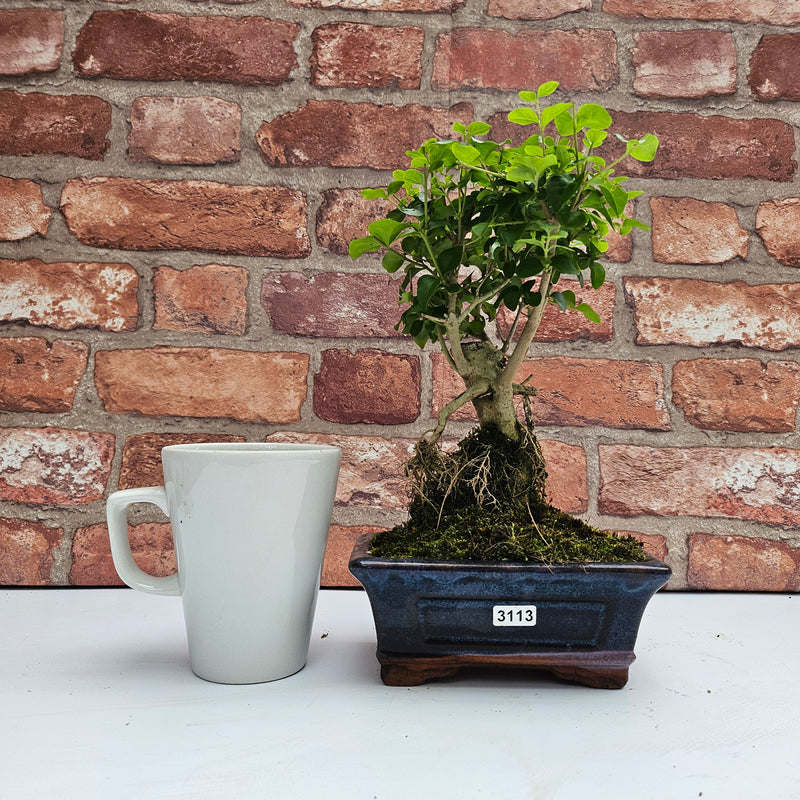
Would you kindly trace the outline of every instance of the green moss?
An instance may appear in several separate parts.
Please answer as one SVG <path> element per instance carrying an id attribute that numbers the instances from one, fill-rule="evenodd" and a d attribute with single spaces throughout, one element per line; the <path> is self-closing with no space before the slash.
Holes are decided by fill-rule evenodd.
<path id="1" fill-rule="evenodd" d="M 553 507 L 545 499 L 546 474 L 540 448 L 532 431 L 520 428 L 520 440 L 515 442 L 492 430 L 477 429 L 462 441 L 456 451 L 447 454 L 423 441 L 407 467 L 413 489 L 408 522 L 373 537 L 370 553 L 381 557 L 460 561 L 502 561 L 558 564 L 567 563 L 644 561 L 647 557 L 639 541 L 631 536 L 619 536 L 595 528 Z"/>

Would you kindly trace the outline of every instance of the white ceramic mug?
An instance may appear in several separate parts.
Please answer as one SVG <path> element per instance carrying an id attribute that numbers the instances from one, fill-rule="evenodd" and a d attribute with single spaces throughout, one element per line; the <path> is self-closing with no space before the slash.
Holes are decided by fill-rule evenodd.
<path id="1" fill-rule="evenodd" d="M 107 501 L 107 517 L 113 562 L 122 580 L 134 589 L 155 594 L 182 596 L 192 670 L 201 678 L 220 683 L 255 683 L 280 679 L 299 671 L 306 663 L 322 565 L 333 506 L 341 456 L 339 447 L 311 444 L 254 443 L 204 443 L 166 446 L 162 451 L 165 485 L 112 492 Z M 134 562 L 129 543 L 126 510 L 129 505 L 140 502 L 157 504 L 171 520 L 178 570 L 169 577 L 154 577 L 142 571 Z"/>

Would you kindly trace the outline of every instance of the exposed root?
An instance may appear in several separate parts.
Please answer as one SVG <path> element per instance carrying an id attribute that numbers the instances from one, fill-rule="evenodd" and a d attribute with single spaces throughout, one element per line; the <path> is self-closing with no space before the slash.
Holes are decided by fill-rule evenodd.
<path id="1" fill-rule="evenodd" d="M 421 440 L 407 466 L 411 497 L 408 522 L 375 536 L 371 549 L 374 555 L 468 561 L 504 560 L 524 562 L 565 563 L 593 561 L 640 561 L 646 558 L 639 542 L 632 537 L 620 537 L 598 530 L 550 505 L 546 500 L 545 487 L 547 477 L 542 452 L 531 421 L 528 417 L 526 426 L 520 426 L 518 441 L 513 441 L 495 429 L 477 428 L 461 441 L 454 452 L 444 452 L 438 445 Z"/>

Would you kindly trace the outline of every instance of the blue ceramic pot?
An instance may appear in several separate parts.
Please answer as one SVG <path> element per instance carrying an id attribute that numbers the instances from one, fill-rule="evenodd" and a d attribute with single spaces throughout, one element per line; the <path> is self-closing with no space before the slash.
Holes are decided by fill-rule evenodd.
<path id="1" fill-rule="evenodd" d="M 563 565 L 524 564 L 503 562 L 469 563 L 380 558 L 369 555 L 370 534 L 358 540 L 349 564 L 350 572 L 363 584 L 373 608 L 382 681 L 388 685 L 417 685 L 435 677 L 449 676 L 466 666 L 519 667 L 548 670 L 567 680 L 601 688 L 620 688 L 626 684 L 640 622 L 649 599 L 670 579 L 671 569 L 655 558 L 642 563 Z"/>

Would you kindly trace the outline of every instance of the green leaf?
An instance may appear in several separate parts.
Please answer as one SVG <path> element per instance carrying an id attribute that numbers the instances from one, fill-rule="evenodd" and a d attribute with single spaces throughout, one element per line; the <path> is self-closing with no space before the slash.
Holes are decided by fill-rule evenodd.
<path id="1" fill-rule="evenodd" d="M 550 81 L 542 84 L 537 88 L 536 93 L 537 98 L 543 98 L 551 95 L 558 89 L 559 83 L 556 81 Z"/>
<path id="2" fill-rule="evenodd" d="M 568 306 L 567 301 L 563 293 L 559 291 L 553 291 L 550 296 L 550 300 L 558 306 L 561 311 L 566 311 Z"/>
<path id="3" fill-rule="evenodd" d="M 508 180 L 521 183 L 530 182 L 535 182 L 539 179 L 539 174 L 527 164 L 520 164 L 509 168 L 506 172 L 506 176 Z"/>
<path id="4" fill-rule="evenodd" d="M 397 209 L 403 216 L 408 216 L 417 218 L 421 218 L 424 214 L 424 204 L 415 201 L 412 205 L 399 205 Z"/>
<path id="5" fill-rule="evenodd" d="M 382 188 L 367 188 L 362 190 L 361 194 L 365 199 L 372 200 L 387 197 L 387 190 Z"/>
<path id="6" fill-rule="evenodd" d="M 626 145 L 626 153 L 636 160 L 643 162 L 649 162 L 654 160 L 657 150 L 659 142 L 657 137 L 653 133 L 648 133 L 641 139 L 637 141 L 629 141 Z"/>
<path id="7" fill-rule="evenodd" d="M 434 341 L 434 338 L 430 336 L 428 332 L 423 329 L 423 331 L 415 336 L 412 337 L 415 343 L 420 349 L 424 348 L 428 341 Z"/>
<path id="8" fill-rule="evenodd" d="M 403 186 L 403 182 L 398 180 L 394 180 L 388 184 L 387 189 L 387 194 L 391 196 L 397 193 Z"/>
<path id="9" fill-rule="evenodd" d="M 591 263 L 589 268 L 590 272 L 590 279 L 592 288 L 596 290 L 600 288 L 605 281 L 606 272 L 604 266 L 599 262 L 595 261 Z"/>
<path id="10" fill-rule="evenodd" d="M 417 169 L 412 168 L 404 171 L 402 174 L 402 178 L 404 182 L 414 185 L 422 185 L 424 182 L 424 178 L 421 172 Z"/>
<path id="11" fill-rule="evenodd" d="M 480 152 L 475 147 L 458 143 L 454 143 L 452 146 L 452 151 L 456 158 L 460 161 L 467 164 L 472 164 L 479 160 L 480 156 Z"/>
<path id="12" fill-rule="evenodd" d="M 607 110 L 603 107 L 597 104 L 589 103 L 579 107 L 576 113 L 576 122 L 578 130 L 586 128 L 601 130 L 605 130 L 611 126 L 613 121 Z"/>
<path id="13" fill-rule="evenodd" d="M 396 240 L 401 232 L 408 227 L 408 223 L 400 222 L 390 219 L 381 219 L 373 222 L 369 225 L 368 230 L 372 237 L 377 240 L 380 244 L 388 247 Z"/>
<path id="14" fill-rule="evenodd" d="M 484 222 L 479 222 L 472 226 L 471 230 L 472 232 L 473 238 L 482 238 L 487 232 L 491 227 L 491 222 L 488 221 Z"/>
<path id="15" fill-rule="evenodd" d="M 522 287 L 510 283 L 502 292 L 500 298 L 507 308 L 512 311 L 516 311 L 521 299 L 522 293 Z"/>
<path id="16" fill-rule="evenodd" d="M 389 273 L 395 273 L 402 267 L 405 262 L 405 258 L 400 254 L 393 250 L 389 250 L 383 255 L 382 264 L 383 268 Z"/>
<path id="17" fill-rule="evenodd" d="M 574 307 L 583 314 L 588 321 L 595 323 L 601 323 L 601 317 L 586 303 L 582 302 Z"/>
<path id="18" fill-rule="evenodd" d="M 415 302 L 415 307 L 424 311 L 428 306 L 432 297 L 441 285 L 440 281 L 433 275 L 428 274 L 422 276 L 417 283 L 417 296 Z"/>
<path id="19" fill-rule="evenodd" d="M 444 272 L 449 272 L 454 270 L 460 265 L 463 253 L 463 248 L 459 246 L 447 248 L 437 255 L 437 262 L 440 269 Z"/>
<path id="20" fill-rule="evenodd" d="M 522 125 L 534 124 L 538 123 L 539 118 L 534 110 L 526 107 L 522 107 L 514 110 L 509 113 L 507 118 L 511 122 Z"/>
<path id="21" fill-rule="evenodd" d="M 574 103 L 558 103 L 543 109 L 541 116 L 541 123 L 543 128 L 547 126 L 551 121 L 555 120 L 557 129 L 563 135 L 571 134 L 574 130 L 571 111 L 574 107 Z M 562 126 L 565 126 L 568 130 L 562 132 Z"/>
<path id="22" fill-rule="evenodd" d="M 369 236 L 352 240 L 349 245 L 349 254 L 351 258 L 355 259 L 368 252 L 374 252 L 380 249 L 382 245 L 380 241 L 373 236 Z"/>
<path id="23" fill-rule="evenodd" d="M 516 266 L 514 273 L 521 278 L 529 278 L 541 273 L 544 269 L 544 265 L 538 257 L 531 255 L 527 255 L 520 260 Z"/>
<path id="24" fill-rule="evenodd" d="M 466 133 L 470 136 L 484 136 L 491 130 L 491 126 L 487 123 L 479 121 L 474 121 L 467 126 Z"/>
<path id="25" fill-rule="evenodd" d="M 466 327 L 466 332 L 475 336 L 481 336 L 485 329 L 485 324 L 484 320 L 480 319 L 474 319 L 470 321 Z"/>
<path id="26" fill-rule="evenodd" d="M 401 247 L 403 252 L 408 254 L 417 253 L 424 247 L 424 242 L 421 237 L 414 235 L 408 235 L 402 238 Z"/>
<path id="27" fill-rule="evenodd" d="M 539 98 L 536 92 L 528 91 L 520 91 L 518 97 L 525 102 L 529 102 L 533 103 L 537 102 Z"/>
<path id="28" fill-rule="evenodd" d="M 608 135 L 605 130 L 591 129 L 586 131 L 584 139 L 585 144 L 593 148 L 599 147 L 604 142 Z"/>
<path id="29" fill-rule="evenodd" d="M 620 235 L 628 235 L 634 228 L 639 228 L 645 230 L 650 230 L 649 226 L 636 219 L 630 218 L 626 218 L 620 227 Z"/>
<path id="30" fill-rule="evenodd" d="M 611 208 L 615 217 L 621 217 L 624 213 L 627 200 L 627 193 L 618 186 L 601 186 L 601 191 L 607 203 Z"/>
<path id="31" fill-rule="evenodd" d="M 568 250 L 557 254 L 551 259 L 551 266 L 562 274 L 578 275 L 580 271 L 576 263 L 574 251 Z"/>
<path id="32" fill-rule="evenodd" d="M 549 178 L 545 188 L 545 192 L 549 206 L 556 213 L 570 201 L 577 191 L 580 185 L 582 176 L 579 174 L 570 174 L 556 173 Z"/>

